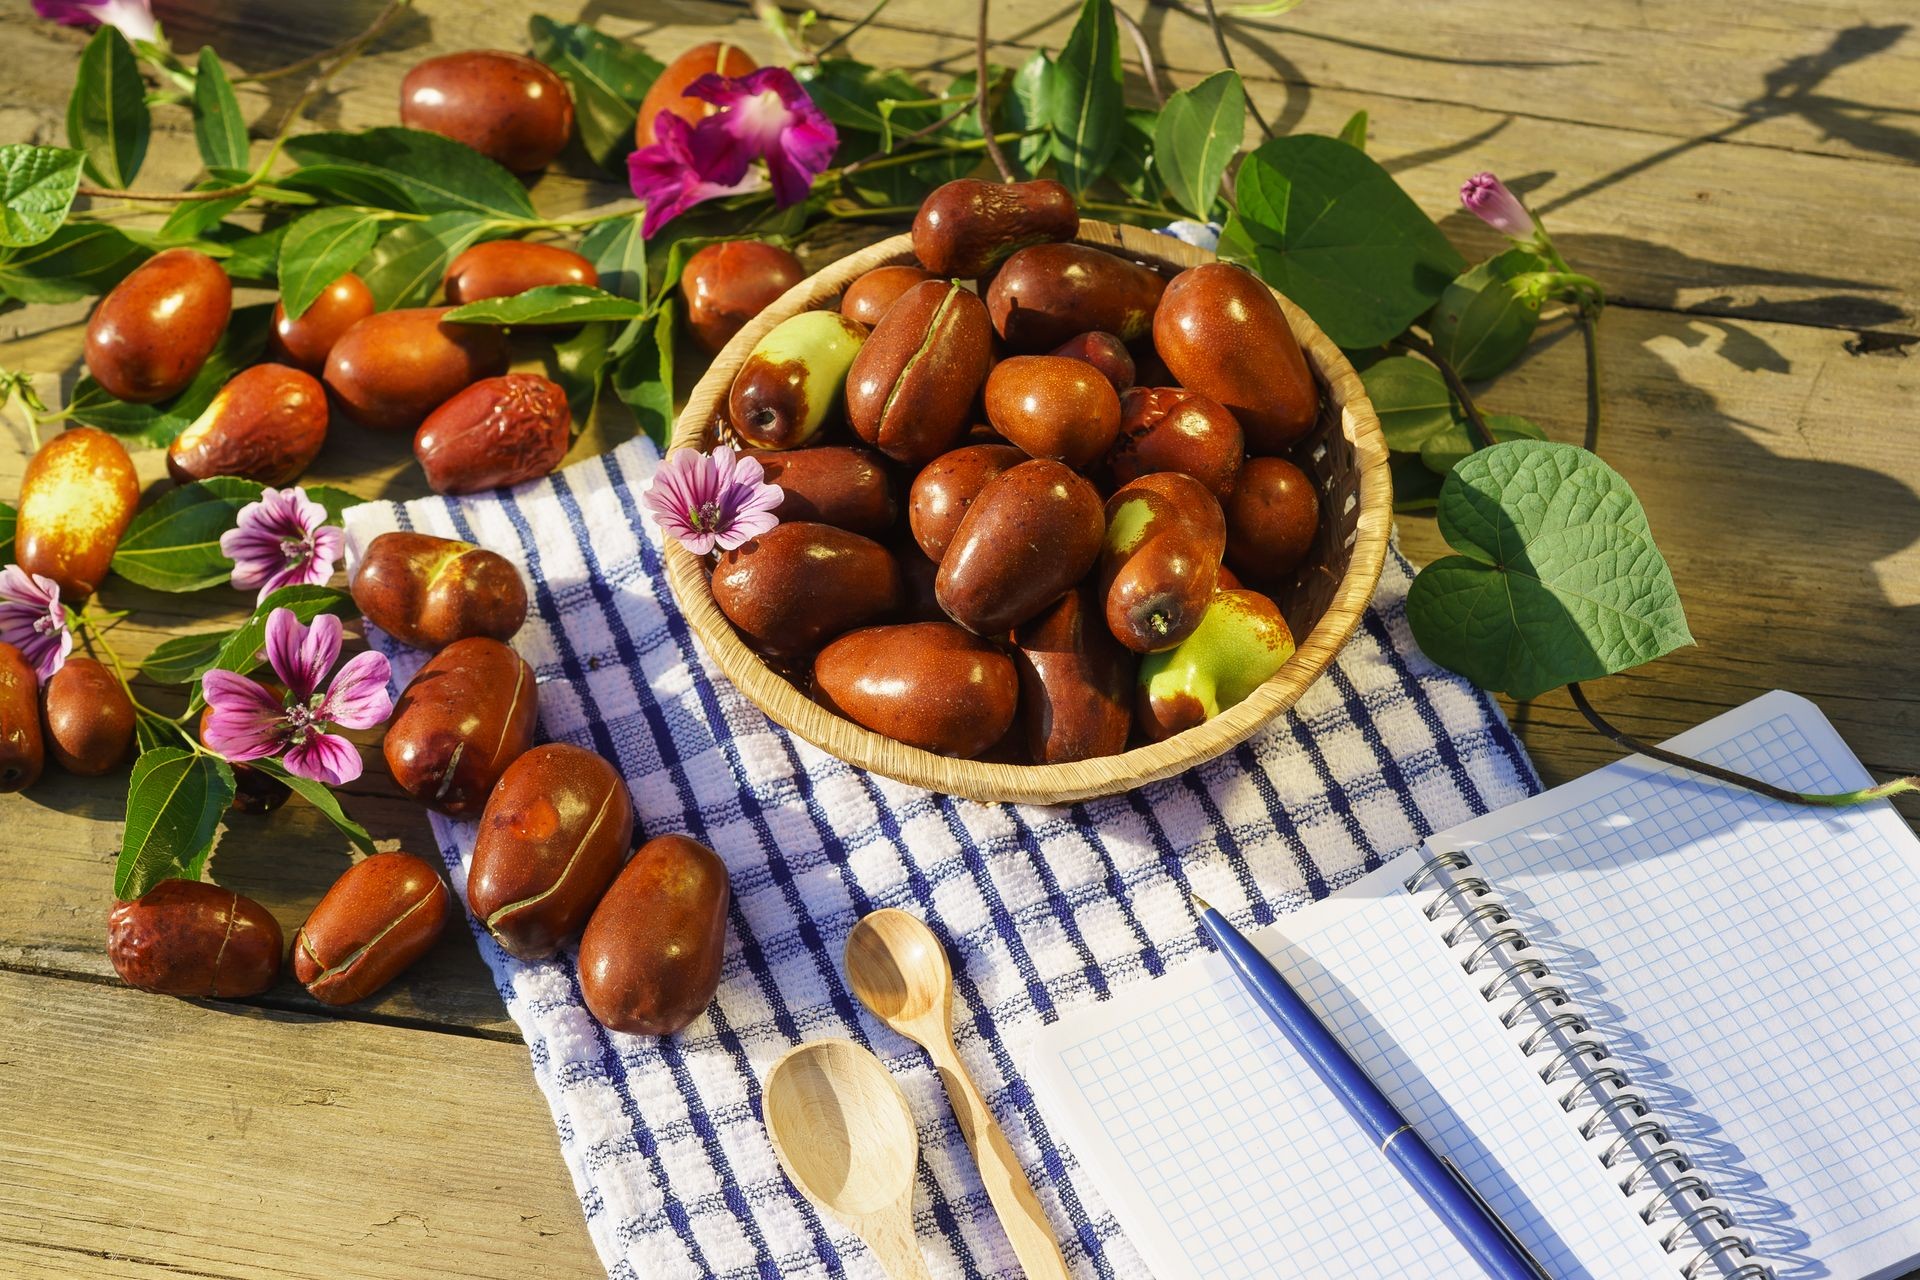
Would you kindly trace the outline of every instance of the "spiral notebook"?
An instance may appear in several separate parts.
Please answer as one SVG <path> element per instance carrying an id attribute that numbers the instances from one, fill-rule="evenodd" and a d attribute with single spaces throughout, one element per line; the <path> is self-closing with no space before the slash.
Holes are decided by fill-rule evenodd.
<path id="1" fill-rule="evenodd" d="M 1833 812 L 1779 804 L 1635 758 L 1450 831 L 1253 936 L 1435 1150 L 1454 1161 L 1553 1276 L 1566 1280 L 1715 1277 L 1847 1280 L 1900 1276 L 1920 1258 L 1920 840 L 1886 803 Z M 1047 1027 L 1034 1046 L 1030 1070 L 1043 1102 L 1159 1280 L 1289 1277 L 1480 1280 L 1482 1274 L 1212 956 Z M 1674 747 L 1804 791 L 1850 790 L 1871 780 L 1816 707 L 1776 692 L 1679 736 Z"/>

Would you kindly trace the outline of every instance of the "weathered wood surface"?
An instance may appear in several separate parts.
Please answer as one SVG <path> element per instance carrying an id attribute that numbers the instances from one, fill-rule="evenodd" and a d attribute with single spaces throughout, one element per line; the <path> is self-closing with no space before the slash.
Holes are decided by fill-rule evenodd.
<path id="1" fill-rule="evenodd" d="M 1461 176 L 1491 167 L 1528 189 L 1571 259 L 1605 281 L 1619 302 L 1603 323 L 1609 418 L 1602 449 L 1637 488 L 1672 562 L 1699 645 L 1591 690 L 1599 705 L 1632 731 L 1662 737 L 1774 686 L 1813 696 L 1875 771 L 1920 767 L 1920 661 L 1910 640 L 1920 595 L 1920 360 L 1914 359 L 1920 277 L 1920 37 L 1899 0 L 1843 8 L 1794 0 L 1654 6 L 1601 0 L 1577 10 L 1502 0 L 1416 5 L 1317 0 L 1283 19 L 1234 23 L 1232 45 L 1258 105 L 1279 128 L 1331 130 L 1359 108 L 1372 112 L 1371 147 L 1470 255 L 1495 241 L 1453 208 Z M 0 1274 L 51 1276 L 590 1275 L 593 1256 L 515 1032 L 467 934 L 455 926 L 427 960 L 368 1007 L 323 1011 L 290 983 L 253 1005 L 181 1004 L 117 990 L 102 945 L 124 784 L 50 775 L 28 795 L 0 798 L 10 835 L 0 854 Z M 399 79 L 417 58 L 465 46 L 524 48 L 526 5 L 424 1 L 341 78 L 312 115 L 320 128 L 391 123 Z M 297 801 L 263 825 L 236 818 L 217 859 L 221 880 L 264 901 L 290 931 L 348 859 L 345 842 Z M 372 17 L 379 0 L 265 7 L 228 0 L 175 10 L 159 6 L 177 48 L 210 42 L 241 68 L 264 70 L 338 41 Z M 59 140 L 77 37 L 12 7 L 0 16 L 0 140 Z M 590 19 L 666 58 L 683 45 L 725 35 L 765 57 L 770 41 L 742 0 L 555 0 L 544 12 Z M 847 47 L 869 61 L 960 72 L 971 55 L 971 11 L 948 0 L 896 0 Z M 1578 440 L 1582 421 L 1580 341 L 1564 324 L 1487 395 L 1488 408 L 1530 415 L 1558 439 Z M 423 491 L 405 441 L 338 423 L 311 477 L 386 498 Z M 0 366 L 46 371 L 49 395 L 72 384 L 85 306 L 0 311 Z M 222 625 L 245 603 L 224 590 L 185 600 L 114 583 L 105 602 L 138 611 L 113 636 L 134 660 L 168 635 Z M 1514 712 L 1536 761 L 1551 781 L 1574 776 L 1616 755 L 1555 694 Z M 1219 65 L 1205 25 L 1180 6 L 1122 0 L 1140 18 L 1170 84 L 1187 84 Z M 384 842 L 426 851 L 431 835 L 372 752 L 346 803 Z M 998 3 L 993 57 L 1004 64 L 1061 43 L 1077 4 Z M 182 187 L 198 167 L 183 113 L 162 111 L 141 185 Z M 541 208 L 564 212 L 621 197 L 622 190 L 565 165 L 534 189 Z M 284 82 L 240 88 L 256 137 L 272 133 L 298 86 Z M 28 442 L 14 421 L 0 435 L 0 495 L 15 493 Z M 1444 551 L 1429 519 L 1402 520 L 1402 547 L 1417 561 Z M 632 428 L 620 413 L 605 415 L 575 453 L 593 452 Z M 868 0 L 817 3 L 828 31 L 864 14 Z M 158 452 L 136 456 L 147 484 L 163 483 Z M 1134 93 L 1146 94 L 1131 45 L 1122 41 Z"/>

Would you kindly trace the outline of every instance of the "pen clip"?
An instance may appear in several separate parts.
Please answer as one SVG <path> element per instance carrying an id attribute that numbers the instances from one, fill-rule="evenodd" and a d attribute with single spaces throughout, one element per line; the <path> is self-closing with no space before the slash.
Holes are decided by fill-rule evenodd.
<path id="1" fill-rule="evenodd" d="M 1455 1163 L 1446 1157 L 1440 1157 L 1439 1161 L 1456 1183 L 1478 1206 L 1488 1219 L 1492 1221 L 1520 1257 L 1540 1280 L 1553 1280 L 1550 1275 L 1538 1260 L 1473 1185 L 1464 1177 Z"/>

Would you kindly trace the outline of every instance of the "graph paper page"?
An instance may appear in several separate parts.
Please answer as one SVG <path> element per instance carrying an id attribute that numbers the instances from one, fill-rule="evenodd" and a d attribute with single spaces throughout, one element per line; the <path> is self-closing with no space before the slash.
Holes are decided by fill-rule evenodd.
<path id="1" fill-rule="evenodd" d="M 1033 1074 L 1047 1108 L 1159 1280 L 1311 1279 L 1484 1280 L 1484 1273 L 1251 1001 L 1215 955 L 1049 1027 L 1034 1045 Z M 1428 1143 L 1455 1162 L 1558 1280 L 1672 1280 L 1677 1274 L 1503 1028 L 1399 882 L 1418 862 L 1409 854 L 1325 900 L 1252 935 Z"/>
<path id="2" fill-rule="evenodd" d="M 1462 849 L 1489 880 L 1664 1122 L 1783 1280 L 1850 1280 L 1901 1273 L 1920 1252 L 1920 1063 L 1914 1020 L 1920 1005 L 1920 842 L 1886 803 L 1838 811 L 1784 805 L 1634 759 L 1436 837 L 1431 847 Z M 1819 711 L 1803 699 L 1776 692 L 1674 740 L 1675 748 L 1802 791 L 1831 792 L 1864 786 L 1871 780 Z"/>

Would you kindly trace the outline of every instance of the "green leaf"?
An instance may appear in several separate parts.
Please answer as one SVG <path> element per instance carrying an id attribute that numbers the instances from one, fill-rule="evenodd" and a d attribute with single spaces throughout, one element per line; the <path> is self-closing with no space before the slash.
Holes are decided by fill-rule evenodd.
<path id="1" fill-rule="evenodd" d="M 142 754 L 164 747 L 192 748 L 192 740 L 181 725 L 160 715 L 142 710 L 136 710 L 135 734 L 137 749 Z"/>
<path id="2" fill-rule="evenodd" d="M 579 252 L 593 262 L 602 288 L 619 296 L 645 302 L 647 295 L 647 245 L 640 233 L 643 213 L 597 223 L 580 240 Z"/>
<path id="3" fill-rule="evenodd" d="M 249 142 L 246 124 L 230 81 L 218 57 L 210 47 L 203 47 L 198 56 L 192 107 L 196 142 L 203 161 L 209 168 L 245 169 L 249 159 Z"/>
<path id="4" fill-rule="evenodd" d="M 1364 152 L 1366 148 L 1366 141 L 1369 122 L 1368 111 L 1361 110 L 1353 113 L 1342 127 L 1337 135 L 1338 140 Z"/>
<path id="5" fill-rule="evenodd" d="M 596 321 L 628 320 L 642 316 L 648 309 L 636 300 L 620 297 L 596 287 L 584 285 L 549 285 L 533 288 L 519 294 L 479 300 L 456 308 L 445 317 L 446 321 L 499 325 L 566 325 Z"/>
<path id="6" fill-rule="evenodd" d="M 171 637 L 157 645 L 142 662 L 140 668 L 142 674 L 153 681 L 164 684 L 187 684 L 195 680 L 213 664 L 230 633 L 225 631 Z"/>
<path id="7" fill-rule="evenodd" d="M 883 103 L 929 98 L 931 93 L 897 68 L 878 68 L 855 60 L 828 58 L 815 66 L 795 70 L 812 99 L 837 127 L 841 136 L 834 163 L 842 166 L 882 150 L 882 138 L 892 133 L 907 134 L 936 123 L 950 109 L 934 107 L 883 107 Z M 979 163 L 977 153 L 961 152 L 912 164 L 856 173 L 846 181 L 863 197 L 878 203 L 913 203 L 938 184 L 969 172 Z M 741 232 L 737 221 L 723 229 L 736 239 Z"/>
<path id="8" fill-rule="evenodd" d="M 1539 301 L 1530 301 L 1510 284 L 1513 277 L 1547 268 L 1540 256 L 1521 248 L 1513 248 L 1471 268 L 1449 284 L 1427 317 L 1426 325 L 1437 351 L 1468 381 L 1491 378 L 1506 368 L 1523 352 L 1539 322 Z"/>
<path id="9" fill-rule="evenodd" d="M 1198 220 L 1207 221 L 1221 194 L 1221 184 L 1231 158 L 1238 152 L 1245 133 L 1246 107 L 1244 88 L 1236 72 L 1222 69 L 1191 88 L 1172 94 L 1161 111 L 1154 135 L 1154 154 L 1158 159 L 1158 169 L 1170 195 Z"/>
<path id="10" fill-rule="evenodd" d="M 380 234 L 381 217 L 363 210 L 346 208 L 323 208 L 304 214 L 291 223 L 281 243 L 277 274 L 280 285 L 281 302 L 289 319 L 297 319 L 333 281 L 349 271 L 373 248 Z"/>
<path id="11" fill-rule="evenodd" d="M 1419 451 L 1422 464 L 1437 475 L 1444 476 L 1474 451 L 1480 443 L 1469 421 L 1457 420 L 1424 439 Z M 1543 440 L 1547 437 L 1542 429 L 1523 416 L 1507 414 L 1485 414 L 1485 421 L 1496 442 L 1526 439 Z"/>
<path id="12" fill-rule="evenodd" d="M 297 135 L 288 141 L 285 150 L 303 165 L 318 164 L 343 167 L 399 188 L 423 212 L 459 211 L 529 219 L 536 214 L 524 186 L 510 171 L 470 148 L 435 133 L 387 125 L 357 133 L 316 133 Z"/>
<path id="13" fill-rule="evenodd" d="M 148 256 L 148 251 L 114 226 L 98 223 L 75 223 L 62 226 L 47 239 L 29 248 L 0 251 L 0 291 L 24 303 L 53 303 L 71 301 L 106 292 Z"/>
<path id="14" fill-rule="evenodd" d="M 401 222 L 383 234 L 357 270 L 381 310 L 420 305 L 435 293 L 454 257 L 482 238 L 491 224 L 487 218 L 470 212 L 450 211 L 432 215 L 422 222 Z"/>
<path id="15" fill-rule="evenodd" d="M 196 243 L 211 230 L 220 225 L 226 216 L 246 204 L 250 194 L 243 193 L 217 199 L 183 202 L 175 206 L 160 228 L 159 236 L 168 242 L 186 244 Z M 209 179 L 196 185 L 195 190 L 202 191 L 221 189 L 229 184 L 217 179 Z"/>
<path id="16" fill-rule="evenodd" d="M 112 397 L 88 374 L 80 378 L 68 407 L 75 419 L 139 443 L 161 448 L 170 443 L 205 410 L 221 387 L 238 372 L 256 361 L 264 347 L 272 305 L 258 304 L 233 311 L 227 330 L 188 386 L 172 400 L 156 404 L 134 404 Z"/>
<path id="17" fill-rule="evenodd" d="M 230 255 L 221 262 L 229 276 L 237 281 L 272 282 L 276 280 L 279 252 L 290 223 L 283 222 L 269 229 L 258 232 L 239 231 L 227 245 Z M 222 226 L 215 233 L 228 229 Z"/>
<path id="18" fill-rule="evenodd" d="M 125 38 L 112 25 L 102 25 L 82 52 L 73 89 L 68 105 L 66 123 L 70 145 L 85 152 L 85 171 L 97 182 L 110 188 L 128 188 L 138 173 L 148 147 L 151 123 L 138 64 Z"/>
<path id="19" fill-rule="evenodd" d="M 566 391 L 573 427 L 576 432 L 585 428 L 594 412 L 604 380 L 614 328 L 612 323 L 584 324 L 576 334 L 553 344 L 555 381 Z"/>
<path id="20" fill-rule="evenodd" d="M 284 188 L 322 199 L 329 203 L 358 205 L 407 213 L 424 212 L 408 190 L 395 179 L 377 170 L 336 163 L 312 163 L 277 178 L 277 183 Z"/>
<path id="21" fill-rule="evenodd" d="M 1164 184 L 1156 175 L 1156 131 L 1159 115 L 1151 110 L 1128 108 L 1124 114 L 1123 126 L 1114 155 L 1108 166 L 1106 178 L 1133 199 L 1148 204 L 1159 204 Z M 1144 224 L 1158 226 L 1166 222 L 1163 216 L 1141 208 L 1137 220 Z M 1108 214 L 1116 219 L 1127 215 Z"/>
<path id="22" fill-rule="evenodd" d="M 1051 152 L 1052 138 L 1046 130 L 1045 91 L 1052 74 L 1053 60 L 1045 50 L 1036 50 L 1015 74 L 998 121 L 1010 131 L 1038 130 L 1019 139 L 1015 146 L 1014 162 L 1024 175 L 1030 177 L 1039 171 Z M 979 133 L 976 114 L 975 135 Z"/>
<path id="23" fill-rule="evenodd" d="M 0 245 L 17 248 L 39 245 L 53 235 L 63 224 L 75 196 L 85 155 L 77 150 L 19 143 L 0 146 Z"/>
<path id="24" fill-rule="evenodd" d="M 636 46 L 603 35 L 585 24 L 557 22 L 537 14 L 528 21 L 536 57 L 568 82 L 574 102 L 576 127 L 584 150 L 601 167 L 613 170 L 633 147 L 638 105 L 664 66 Z"/>
<path id="25" fill-rule="evenodd" d="M 313 484 L 302 486 L 308 498 L 322 506 L 326 512 L 326 523 L 336 526 L 341 525 L 345 510 L 368 500 L 347 490 L 329 485 Z"/>
<path id="26" fill-rule="evenodd" d="M 278 588 L 258 604 L 248 621 L 224 637 L 215 658 L 208 666 L 248 675 L 264 663 L 262 651 L 265 640 L 266 619 L 278 608 L 289 608 L 304 624 L 323 613 L 331 613 L 348 619 L 359 615 L 348 591 L 324 585 L 294 585 Z M 188 710 L 196 715 L 205 704 L 202 691 L 196 687 Z"/>
<path id="27" fill-rule="evenodd" d="M 1414 638 L 1429 657 L 1482 687 L 1525 699 L 1571 682 L 1594 679 L 1645 663 L 1693 641 L 1668 566 L 1653 542 L 1644 511 L 1627 483 L 1600 458 L 1572 445 L 1520 440 L 1483 449 L 1462 461 L 1444 483 L 1438 506 L 1438 529 L 1456 553 L 1426 566 L 1411 586 L 1406 610 Z"/>
<path id="28" fill-rule="evenodd" d="M 1110 0 L 1083 0 L 1080 14 L 1058 58 L 1046 72 L 1041 97 L 1044 122 L 1053 130 L 1053 153 L 1062 182 L 1077 193 L 1083 192 L 1103 174 L 1118 142 L 1123 109 L 1122 73 L 1117 24 Z"/>
<path id="29" fill-rule="evenodd" d="M 1435 225 L 1377 162 L 1346 144 L 1325 136 L 1297 135 L 1270 140 L 1243 159 L 1236 181 L 1237 208 L 1222 239 L 1222 252 L 1243 261 L 1309 313 L 1339 346 L 1353 348 L 1376 346 L 1391 340 L 1431 306 L 1465 264 Z"/>
<path id="30" fill-rule="evenodd" d="M 323 783 L 290 773 L 278 760 L 262 759 L 249 762 L 252 767 L 275 778 L 303 797 L 333 823 L 357 849 L 370 856 L 378 851 L 371 836 L 363 826 L 346 815 L 337 796 Z"/>
<path id="31" fill-rule="evenodd" d="M 200 880 L 210 857 L 221 817 L 234 795 L 234 780 L 230 766 L 223 760 L 182 747 L 164 746 L 143 752 L 133 766 L 128 788 L 125 833 L 115 872 L 114 893 L 119 900 L 137 899 L 161 880 L 173 878 Z"/>
<path id="32" fill-rule="evenodd" d="M 219 550 L 219 536 L 234 527 L 240 508 L 257 499 L 264 488 L 259 482 L 230 476 L 220 476 L 179 486 L 136 515 L 119 542 L 111 562 L 112 571 L 139 585 L 170 592 L 194 591 L 228 581 L 233 562 Z"/>
<path id="33" fill-rule="evenodd" d="M 1439 370 L 1429 363 L 1410 356 L 1391 356 L 1376 361 L 1360 374 L 1390 449 L 1399 452 L 1418 452 L 1426 440 L 1462 419 L 1462 414 Z"/>
<path id="34" fill-rule="evenodd" d="M 672 428 L 674 412 L 673 383 L 674 305 L 668 300 L 651 321 L 637 319 L 632 325 L 643 326 L 635 333 L 630 348 L 620 344 L 630 340 L 625 334 L 615 348 L 622 352 L 611 372 L 614 391 L 632 410 L 641 428 L 663 451 Z"/>
<path id="35" fill-rule="evenodd" d="M 14 546 L 17 522 L 17 509 L 11 504 L 0 502 L 0 564 L 14 562 Z"/>
<path id="36" fill-rule="evenodd" d="M 1394 501 L 1393 508 L 1396 513 L 1431 512 L 1436 508 L 1444 477 L 1434 473 L 1423 465 L 1417 454 L 1390 454 L 1389 461 Z"/>

